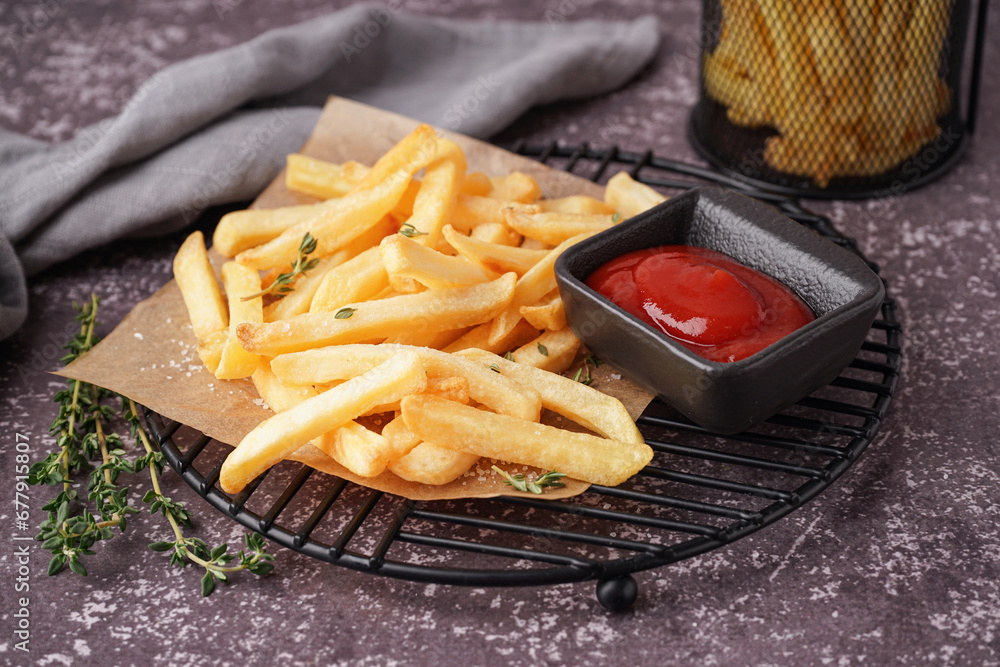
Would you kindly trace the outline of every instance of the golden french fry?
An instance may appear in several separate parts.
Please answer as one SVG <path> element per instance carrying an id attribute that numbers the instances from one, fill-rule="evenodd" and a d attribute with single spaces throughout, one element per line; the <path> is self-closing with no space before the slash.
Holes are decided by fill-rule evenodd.
<path id="1" fill-rule="evenodd" d="M 321 199 L 327 199 L 344 196 L 353 188 L 354 184 L 341 177 L 341 170 L 338 165 L 301 154 L 291 154 L 287 156 L 286 165 L 285 182 L 289 190 L 309 195 Z"/>
<path id="2" fill-rule="evenodd" d="M 173 261 L 174 276 L 187 308 L 195 336 L 201 341 L 209 339 L 215 333 L 226 330 L 229 322 L 228 311 L 205 248 L 203 235 L 199 230 L 189 235 L 182 244 Z"/>
<path id="3" fill-rule="evenodd" d="M 554 265 L 556 260 L 566 249 L 597 232 L 586 232 L 572 237 L 561 243 L 518 279 L 511 300 L 506 308 L 496 316 L 491 329 L 489 339 L 491 346 L 507 336 L 521 318 L 520 307 L 533 305 L 556 288 Z"/>
<path id="4" fill-rule="evenodd" d="M 245 351 L 241 345 L 237 336 L 237 328 L 242 323 L 260 324 L 263 320 L 262 299 L 259 295 L 245 301 L 243 297 L 258 294 L 261 286 L 258 272 L 230 260 L 224 264 L 221 271 L 224 287 L 227 293 L 230 317 L 229 331 L 215 375 L 220 379 L 232 379 L 250 377 L 258 366 L 258 355 Z"/>
<path id="5" fill-rule="evenodd" d="M 619 172 L 609 179 L 605 192 L 605 202 L 619 212 L 624 219 L 633 217 L 665 201 L 666 197 L 649 186 L 636 181 L 626 172 Z"/>
<path id="6" fill-rule="evenodd" d="M 542 212 L 589 214 L 613 214 L 616 209 L 606 203 L 586 195 L 573 195 L 565 197 L 538 201 L 537 204 Z"/>
<path id="7" fill-rule="evenodd" d="M 546 331 L 537 338 L 514 351 L 512 357 L 514 361 L 521 364 L 538 368 L 555 373 L 561 373 L 568 369 L 572 363 L 580 346 L 581 342 L 568 327 L 554 331 Z"/>
<path id="8" fill-rule="evenodd" d="M 317 390 L 309 386 L 291 386 L 283 384 L 270 369 L 270 359 L 266 357 L 260 357 L 258 366 L 252 376 L 252 380 L 261 398 L 274 413 L 285 411 L 318 394 Z"/>
<path id="9" fill-rule="evenodd" d="M 350 303 L 368 300 L 388 287 L 388 278 L 383 265 L 378 246 L 361 253 L 325 274 L 310 303 L 310 312 L 314 313 L 335 311 Z"/>
<path id="10" fill-rule="evenodd" d="M 535 328 L 555 331 L 566 327 L 567 322 L 564 305 L 559 293 L 555 291 L 543 298 L 538 304 L 531 306 L 523 306 L 519 309 L 521 316 Z"/>
<path id="11" fill-rule="evenodd" d="M 313 444 L 350 471 L 362 477 L 373 477 L 382 473 L 391 459 L 392 451 L 388 442 L 383 436 L 372 431 L 355 421 L 349 421 L 341 426 L 313 440 Z"/>
<path id="12" fill-rule="evenodd" d="M 391 284 L 396 285 L 395 279 L 402 278 L 411 279 L 431 289 L 449 288 L 477 284 L 494 280 L 502 273 L 486 269 L 464 258 L 446 255 L 401 234 L 393 234 L 383 239 L 380 245 L 380 254 Z"/>
<path id="13" fill-rule="evenodd" d="M 504 415 L 488 412 L 429 395 L 408 395 L 402 401 L 402 414 L 407 427 L 422 440 L 465 453 L 567 473 L 570 477 L 591 483 L 615 486 L 638 472 L 652 459 L 653 451 L 648 445 L 614 440 L 587 434 L 572 432 Z"/>
<path id="14" fill-rule="evenodd" d="M 349 305 L 335 312 L 307 313 L 282 322 L 240 325 L 237 332 L 245 350 L 271 356 L 329 345 L 359 342 L 376 338 L 386 338 L 404 331 L 440 331 L 475 325 L 493 318 L 509 304 L 514 293 L 515 274 L 509 273 L 493 281 L 472 286 L 428 291 Z"/>
<path id="15" fill-rule="evenodd" d="M 512 271 L 521 276 L 533 266 L 546 257 L 549 251 L 543 250 L 534 250 L 497 244 L 466 236 L 457 231 L 450 225 L 446 225 L 442 231 L 445 240 L 464 258 L 490 272 L 503 273 Z"/>
<path id="16" fill-rule="evenodd" d="M 431 249 L 436 248 L 440 240 L 442 227 L 451 216 L 457 203 L 460 184 L 463 180 L 466 168 L 465 160 L 460 149 L 451 140 L 439 139 L 439 150 L 446 152 L 446 157 L 428 166 L 413 205 L 413 213 L 406 223 L 414 241 Z"/>
<path id="17" fill-rule="evenodd" d="M 426 387 L 423 393 L 439 396 L 459 403 L 466 404 L 470 403 L 470 385 L 468 379 L 456 376 L 448 377 L 435 377 L 429 376 Z M 373 408 L 363 416 L 392 412 L 398 412 L 400 408 L 398 400 L 392 403 L 380 405 Z"/>
<path id="18" fill-rule="evenodd" d="M 409 183 L 408 177 L 399 176 L 400 172 L 409 172 L 409 177 L 438 158 L 438 140 L 433 129 L 426 124 L 422 124 L 387 151 L 353 188 L 351 193 L 356 193 L 376 187 L 384 182 L 401 178 Z"/>
<path id="19" fill-rule="evenodd" d="M 393 356 L 413 352 L 417 354 L 429 374 L 447 377 L 460 376 L 468 381 L 470 398 L 498 412 L 537 421 L 541 408 L 541 398 L 532 388 L 521 385 L 488 368 L 463 357 L 432 349 L 385 344 L 377 345 L 352 344 L 326 347 L 275 357 L 271 363 L 272 372 L 285 383 L 312 385 L 353 377 L 365 372 Z"/>
<path id="20" fill-rule="evenodd" d="M 639 444 L 645 441 L 631 417 L 620 401 L 589 386 L 557 374 L 529 366 L 522 365 L 482 350 L 470 349 L 459 353 L 488 366 L 497 366 L 502 374 L 537 390 L 541 396 L 544 407 L 573 421 L 599 434 L 612 439 Z"/>
<path id="21" fill-rule="evenodd" d="M 500 338 L 494 343 L 490 344 L 490 332 L 493 324 L 489 322 L 474 327 L 453 342 L 443 348 L 444 351 L 452 353 L 471 348 L 482 349 L 497 354 L 503 354 L 516 348 L 535 338 L 539 335 L 539 330 L 522 318 L 507 335 Z"/>
<path id="22" fill-rule="evenodd" d="M 268 243 L 238 253 L 237 261 L 257 269 L 265 269 L 294 262 L 304 234 L 310 233 L 318 240 L 314 257 L 323 257 L 332 254 L 378 223 L 397 206 L 410 184 L 415 173 L 429 164 L 435 156 L 436 140 L 429 151 L 423 143 L 426 138 L 421 126 L 381 159 L 365 178 L 352 192 L 340 199 L 337 206 L 312 219 L 293 226 Z M 415 142 L 416 146 L 398 153 L 396 148 Z M 381 177 L 373 185 L 366 185 L 376 172 Z M 433 130 L 427 128 L 433 140 Z"/>
<path id="23" fill-rule="evenodd" d="M 298 277 L 294 283 L 294 289 L 279 299 L 272 302 L 264 308 L 264 320 L 269 322 L 289 318 L 309 311 L 314 296 L 325 277 L 329 272 L 346 261 L 348 257 L 348 250 L 342 250 L 332 256 L 322 259 L 313 269 Z"/>
<path id="24" fill-rule="evenodd" d="M 390 462 L 393 461 L 406 454 L 420 443 L 420 439 L 406 426 L 401 414 L 397 413 L 396 416 L 383 427 L 382 434 L 388 443 L 391 451 Z"/>
<path id="25" fill-rule="evenodd" d="M 480 224 L 487 223 L 497 223 L 506 225 L 504 210 L 512 207 L 519 211 L 526 213 L 533 213 L 539 211 L 538 207 L 533 205 L 514 204 L 487 197 L 482 197 L 460 194 L 453 214 L 450 223 L 456 229 L 463 232 L 468 232 Z"/>
<path id="26" fill-rule="evenodd" d="M 291 227 L 304 221 L 308 220 L 337 205 L 337 199 L 314 204 L 284 207 L 275 209 L 250 209 L 231 212 L 221 218 L 213 234 L 213 248 L 225 257 L 233 257 L 240 252 L 272 240 Z"/>
<path id="27" fill-rule="evenodd" d="M 485 196 L 489 195 L 493 188 L 492 183 L 488 176 L 482 172 L 472 172 L 466 174 L 461 186 L 461 193 L 466 195 L 479 196 Z"/>
<path id="28" fill-rule="evenodd" d="M 610 228 L 618 222 L 618 218 L 612 215 L 596 214 L 548 213 L 527 214 L 512 207 L 504 210 L 505 221 L 507 225 L 524 236 L 552 245 L 560 244 L 568 239 L 585 233 L 592 234 Z"/>
<path id="29" fill-rule="evenodd" d="M 468 237 L 473 239 L 495 244 L 515 247 L 520 245 L 524 237 L 504 224 L 495 222 L 486 222 L 478 225 L 471 230 Z"/>
<path id="30" fill-rule="evenodd" d="M 269 418 L 252 430 L 228 456 L 221 469 L 219 481 L 222 489 L 228 493 L 237 493 L 258 475 L 310 441 L 348 422 L 376 405 L 397 400 L 403 396 L 422 391 L 426 384 L 426 374 L 417 354 L 398 354 L 369 371 Z"/>
<path id="31" fill-rule="evenodd" d="M 385 343 L 406 345 L 431 348 L 440 350 L 451 344 L 472 329 L 467 327 L 457 329 L 433 332 L 401 332 L 386 339 Z"/>
<path id="32" fill-rule="evenodd" d="M 433 485 L 447 484 L 460 477 L 471 468 L 480 457 L 474 454 L 459 452 L 428 442 L 421 442 L 406 454 L 388 464 L 389 470 L 399 477 L 411 482 Z"/>
<path id="33" fill-rule="evenodd" d="M 495 199 L 526 204 L 531 204 L 541 197 L 541 188 L 536 179 L 529 175 L 516 171 L 506 176 L 491 178 L 492 190 L 487 196 Z"/>
<path id="34" fill-rule="evenodd" d="M 214 375 L 221 360 L 223 348 L 228 337 L 228 330 L 224 329 L 214 333 L 203 339 L 199 339 L 196 349 L 200 359 L 209 371 Z"/>

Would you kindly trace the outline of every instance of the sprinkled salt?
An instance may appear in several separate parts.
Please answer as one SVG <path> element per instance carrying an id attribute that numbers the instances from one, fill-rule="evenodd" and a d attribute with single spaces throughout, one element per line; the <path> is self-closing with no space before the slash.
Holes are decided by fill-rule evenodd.
<path id="1" fill-rule="evenodd" d="M 619 374 L 615 373 L 611 373 L 611 378 L 614 380 L 620 380 L 622 376 Z"/>
<path id="2" fill-rule="evenodd" d="M 143 336 L 141 333 L 137 332 L 135 332 L 134 335 L 135 338 L 139 340 L 143 340 Z"/>

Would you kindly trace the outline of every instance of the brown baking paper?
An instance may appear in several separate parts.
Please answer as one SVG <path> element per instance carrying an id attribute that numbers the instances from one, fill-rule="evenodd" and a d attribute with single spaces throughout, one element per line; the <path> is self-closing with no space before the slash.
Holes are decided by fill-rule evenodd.
<path id="1" fill-rule="evenodd" d="M 271 414 L 249 380 L 217 380 L 201 363 L 183 299 L 173 280 L 151 297 L 137 305 L 112 332 L 92 350 L 60 371 L 59 375 L 91 383 L 122 394 L 160 414 L 198 430 L 221 442 L 236 446 L 245 435 Z M 371 165 L 417 125 L 417 121 L 341 98 L 331 98 L 301 153 L 336 163 L 354 160 Z M 370 479 L 354 475 L 317 448 L 307 444 L 290 458 L 354 483 L 417 500 L 423 500 L 520 495 L 489 469 L 493 462 L 483 459 L 464 476 L 447 485 L 435 486 L 410 483 L 388 472 Z M 517 170 L 536 176 L 547 198 L 583 193 L 601 198 L 603 189 L 592 183 L 474 139 L 441 131 L 461 145 L 466 154 L 469 170 L 500 176 Z M 620 399 L 635 419 L 651 400 L 651 395 L 619 376 L 606 364 L 592 371 L 593 387 Z M 316 201 L 287 190 L 282 172 L 254 202 L 253 208 L 270 208 Z M 566 480 L 567 487 L 545 490 L 546 499 L 568 497 L 582 492 L 590 485 L 576 480 Z M 584 430 L 559 415 L 545 414 L 544 422 L 575 430 Z M 507 472 L 528 472 L 530 468 L 504 463 Z M 223 258 L 211 252 L 217 269 Z"/>

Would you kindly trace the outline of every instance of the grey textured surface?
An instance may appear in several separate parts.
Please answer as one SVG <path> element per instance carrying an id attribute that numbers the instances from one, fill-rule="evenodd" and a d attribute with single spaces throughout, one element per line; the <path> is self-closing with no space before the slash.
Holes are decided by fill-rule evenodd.
<path id="1" fill-rule="evenodd" d="M 164 531 L 160 521 L 142 518 L 90 560 L 90 577 L 44 576 L 47 553 L 30 543 L 31 654 L 14 653 L 15 578 L 12 451 L 16 432 L 28 435 L 36 458 L 53 443 L 46 431 L 56 412 L 49 398 L 61 383 L 40 371 L 56 368 L 72 314 L 70 300 L 103 294 L 105 331 L 170 277 L 169 259 L 179 240 L 121 243 L 56 267 L 30 282 L 30 323 L 0 350 L 0 470 L 4 474 L 0 560 L 0 661 L 16 664 L 310 664 L 724 664 L 729 665 L 1000 664 L 1000 418 L 999 363 L 1000 203 L 993 192 L 1000 179 L 1000 128 L 992 120 L 1000 106 L 998 78 L 992 73 L 984 78 L 981 131 L 960 165 L 939 182 L 912 194 L 879 202 L 817 204 L 880 265 L 900 306 L 906 332 L 903 381 L 881 434 L 862 460 L 832 488 L 776 525 L 721 550 L 669 567 L 636 575 L 642 592 L 632 613 L 608 615 L 595 600 L 592 583 L 543 588 L 501 589 L 454 588 L 381 579 L 329 566 L 278 548 L 278 571 L 262 580 L 244 577 L 205 600 L 199 596 L 194 571 L 168 570 L 160 555 L 146 551 L 144 532 Z M 78 129 L 117 111 L 147 75 L 175 60 L 238 43 L 266 29 L 328 12 L 330 3 L 190 0 L 186 2 L 4 4 L 0 10 L 0 125 L 44 140 L 65 140 Z M 677 158 L 694 158 L 683 133 L 686 116 L 696 97 L 696 1 L 506 3 L 484 0 L 470 3 L 407 2 L 406 11 L 447 16 L 542 18 L 547 10 L 570 20 L 659 14 L 664 40 L 656 62 L 628 87 L 601 99 L 533 110 L 498 138 L 619 144 Z M 238 539 L 238 528 L 209 509 L 170 472 L 164 489 L 197 511 L 197 534 L 209 541 Z M 34 37 L 23 32 L 22 19 L 47 6 L 52 12 Z M 33 523 L 40 521 L 46 491 L 29 491 Z M 1000 42 L 994 29 L 986 50 L 986 64 L 1000 63 Z"/>

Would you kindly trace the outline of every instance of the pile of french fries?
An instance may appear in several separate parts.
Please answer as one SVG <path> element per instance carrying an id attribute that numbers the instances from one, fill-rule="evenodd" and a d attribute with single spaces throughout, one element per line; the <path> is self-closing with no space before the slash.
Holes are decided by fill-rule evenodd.
<path id="1" fill-rule="evenodd" d="M 612 178 L 603 201 L 583 196 L 543 200 L 537 180 L 520 172 L 493 178 L 468 170 L 461 147 L 422 124 L 370 167 L 351 162 L 337 165 L 298 154 L 288 156 L 286 183 L 290 190 L 318 198 L 315 204 L 229 213 L 219 223 L 213 237 L 214 249 L 231 260 L 221 265 L 221 288 L 199 231 L 185 240 L 173 263 L 204 365 L 219 379 L 250 378 L 274 414 L 249 433 L 230 454 L 221 469 L 220 486 L 234 494 L 268 468 L 310 443 L 360 478 L 390 473 L 411 482 L 439 485 L 458 479 L 482 457 L 563 473 L 583 481 L 615 486 L 639 471 L 653 456 L 621 402 L 562 374 L 572 365 L 581 343 L 568 328 L 552 267 L 565 248 L 665 199 L 623 173 Z M 543 407 L 585 428 L 588 432 L 556 428 L 539 422 Z M 261 296 L 278 280 L 284 288 Z"/>
<path id="2" fill-rule="evenodd" d="M 708 96 L 725 105 L 729 121 L 743 127 L 773 127 L 780 135 L 768 139 L 764 155 L 766 163 L 782 172 L 811 178 L 819 187 L 826 187 L 834 176 L 875 176 L 896 167 L 941 133 L 936 121 L 950 109 L 951 92 L 939 75 L 939 64 L 950 21 L 951 0 L 720 0 L 723 15 L 718 45 L 703 58 L 703 78 Z"/>

